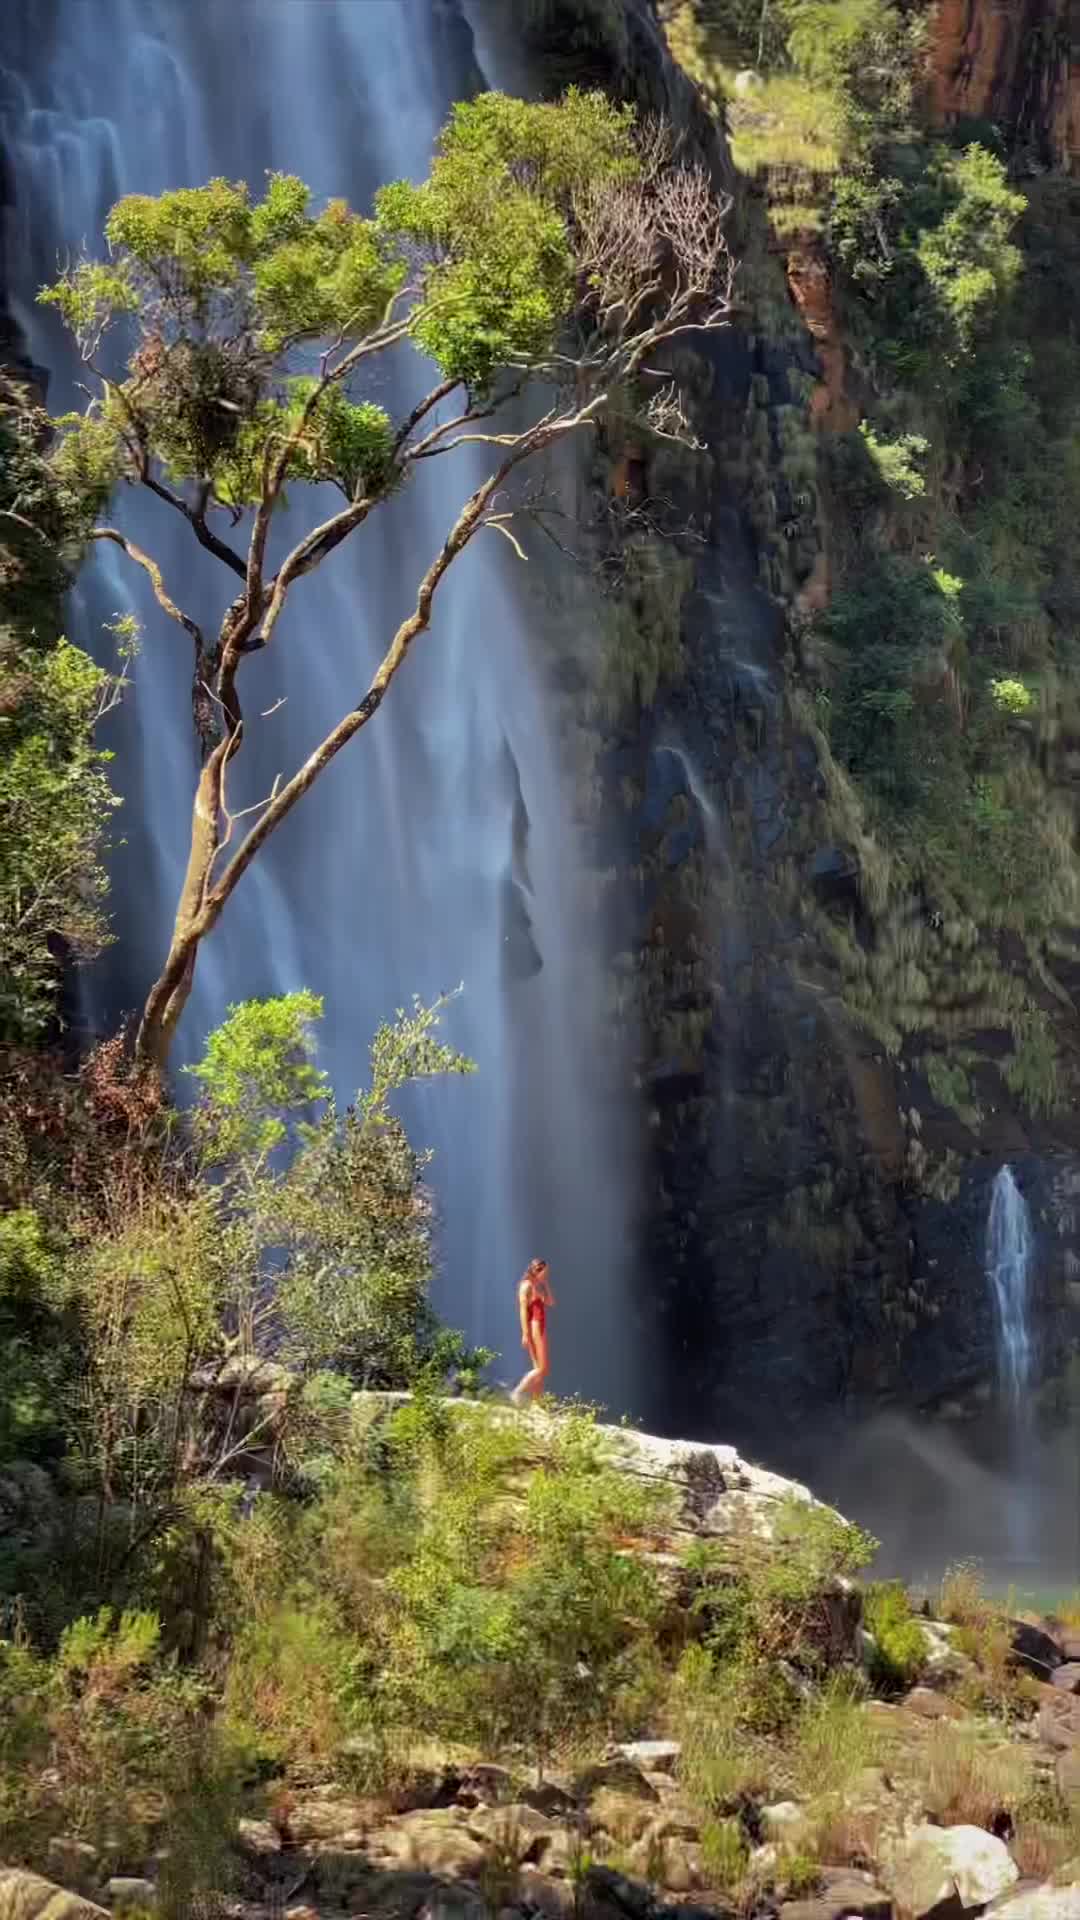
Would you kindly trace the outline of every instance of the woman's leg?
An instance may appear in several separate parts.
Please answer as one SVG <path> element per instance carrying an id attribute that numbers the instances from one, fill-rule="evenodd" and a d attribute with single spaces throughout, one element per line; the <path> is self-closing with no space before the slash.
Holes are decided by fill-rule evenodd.
<path id="1" fill-rule="evenodd" d="M 542 1323 L 534 1323 L 531 1332 L 530 1350 L 535 1364 L 528 1378 L 527 1390 L 534 1399 L 542 1392 L 549 1368 L 548 1348 L 546 1326 Z"/>
<path id="2" fill-rule="evenodd" d="M 525 1397 L 538 1397 L 548 1370 L 548 1361 L 546 1332 L 539 1329 L 535 1321 L 530 1321 L 528 1331 L 528 1352 L 532 1365 L 512 1393 L 511 1398 L 518 1403 Z"/>

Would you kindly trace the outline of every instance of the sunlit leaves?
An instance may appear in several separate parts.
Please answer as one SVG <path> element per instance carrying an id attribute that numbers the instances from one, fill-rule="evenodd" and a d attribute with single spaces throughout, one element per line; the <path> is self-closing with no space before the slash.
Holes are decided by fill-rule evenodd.
<path id="1" fill-rule="evenodd" d="M 447 374 L 482 388 L 506 362 L 535 359 L 549 347 L 574 298 L 574 260 L 567 218 L 571 194 L 588 184 L 631 176 L 636 166 L 630 109 L 616 109 L 600 95 L 571 90 L 559 104 L 535 105 L 494 93 L 457 106 L 443 135 L 428 181 L 417 187 L 401 181 L 383 190 L 377 201 L 379 223 L 387 234 L 405 238 L 428 255 L 421 296 L 411 312 L 413 335 Z"/>
<path id="2" fill-rule="evenodd" d="M 30 1035 L 47 1021 L 52 1007 L 57 960 L 56 941 L 63 940 L 77 954 L 91 956 L 109 939 L 102 909 L 107 883 L 101 860 L 102 845 L 113 809 L 119 804 L 109 786 L 105 768 L 110 756 L 93 747 L 92 727 L 107 676 L 79 649 L 63 641 L 45 655 L 25 647 L 6 656 L 6 699 L 0 710 L 0 1031 L 8 1037 Z"/>

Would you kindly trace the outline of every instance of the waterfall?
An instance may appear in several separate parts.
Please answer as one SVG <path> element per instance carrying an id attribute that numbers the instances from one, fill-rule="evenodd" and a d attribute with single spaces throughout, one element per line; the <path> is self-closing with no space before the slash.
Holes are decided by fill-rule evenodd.
<path id="1" fill-rule="evenodd" d="M 1029 1273 L 1033 1249 L 1033 1238 L 1029 1211 L 1008 1163 L 999 1169 L 992 1188 L 986 1243 L 986 1270 L 993 1295 L 997 1319 L 999 1376 L 1012 1407 L 1019 1408 L 1031 1375 L 1032 1347 L 1029 1317 Z"/>
<path id="2" fill-rule="evenodd" d="M 520 1371 L 513 1286 L 533 1253 L 550 1259 L 559 1307 L 553 1323 L 553 1385 L 629 1409 L 635 1400 L 624 1314 L 630 1285 L 626 1197 L 635 1182 L 613 1097 L 597 1064 L 603 989 L 598 913 L 588 890 L 537 648 L 505 543 L 480 538 L 446 581 L 431 632 L 418 643 L 376 720 L 329 769 L 248 872 L 203 951 L 177 1045 L 177 1064 L 192 1059 L 231 1001 L 308 986 L 324 995 L 323 1056 L 340 1100 L 363 1080 L 371 1032 L 398 1007 L 465 983 L 447 1015 L 446 1036 L 477 1060 L 477 1078 L 426 1087 L 408 1099 L 406 1117 L 418 1142 L 430 1146 L 443 1279 L 437 1305 L 473 1338 L 503 1349 L 502 1376 Z M 36 361 L 50 369 L 52 411 L 83 404 L 69 343 L 33 294 L 79 248 L 99 249 L 105 212 L 121 193 L 199 184 L 217 173 L 260 187 L 267 168 L 301 174 L 319 200 L 341 193 L 362 209 L 381 180 L 426 174 L 434 136 L 452 101 L 477 84 L 470 39 L 459 14 L 436 0 L 8 0 L 0 91 L 0 145 L 15 181 L 5 249 L 12 307 Z M 103 622 L 131 608 L 145 624 L 131 695 L 107 723 L 124 836 L 111 861 L 116 942 L 87 983 L 101 1020 L 136 1009 L 163 959 L 182 872 L 197 754 L 190 724 L 190 658 L 135 572 L 111 546 L 86 565 L 67 620 L 70 637 L 100 654 Z M 237 809 L 258 803 L 356 697 L 472 484 L 470 469 L 440 460 L 296 592 L 272 646 L 242 676 L 248 726 L 232 802 Z M 235 587 L 165 505 L 134 488 L 115 504 L 115 520 L 161 561 L 166 585 L 201 623 L 214 627 Z M 377 398 L 392 408 L 415 399 L 425 370 L 413 361 L 383 375 Z M 275 552 L 289 541 L 289 514 L 275 530 Z"/>

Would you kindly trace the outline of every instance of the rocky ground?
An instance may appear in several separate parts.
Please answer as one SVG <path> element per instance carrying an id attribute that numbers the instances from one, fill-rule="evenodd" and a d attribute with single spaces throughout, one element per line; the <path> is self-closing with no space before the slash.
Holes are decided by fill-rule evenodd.
<path id="1" fill-rule="evenodd" d="M 746 1794 L 734 1811 L 746 1860 L 736 1890 L 724 1882 L 706 1812 L 694 1803 L 682 1775 L 680 1742 L 658 1726 L 655 1737 L 613 1747 L 538 1779 L 534 1771 L 475 1761 L 410 1766 L 393 1790 L 367 1796 L 330 1777 L 278 1783 L 235 1833 L 236 1885 L 219 1912 L 238 1920 L 334 1920 L 350 1914 L 393 1920 L 656 1920 L 666 1914 L 701 1920 L 955 1920 L 992 1913 L 1000 1920 L 1080 1920 L 1080 1634 L 1053 1622 L 1010 1621 L 999 1680 L 1013 1689 L 1009 1714 L 973 1710 L 977 1665 L 960 1630 L 922 1613 L 917 1624 L 926 1650 L 917 1683 L 898 1698 L 865 1700 L 876 1763 L 854 1769 L 826 1824 L 807 1796 Z M 687 1539 L 767 1538 L 779 1501 L 812 1501 L 807 1489 L 745 1464 L 732 1448 L 696 1448 L 611 1428 L 608 1443 L 626 1471 L 666 1483 L 679 1495 L 672 1536 L 659 1555 L 677 1569 Z M 153 1915 L 155 1860 L 132 1862 L 127 1878 L 105 1880 L 93 1847 L 59 1833 L 48 1850 L 53 1882 L 14 1869 L 0 1870 L 0 1920 L 88 1920 L 104 1914 Z M 874 1662 L 858 1589 L 839 1580 L 828 1597 L 832 1665 L 857 1672 Z M 1022 1769 L 1032 1813 L 1015 1818 L 1017 1769 Z M 379 1419 L 394 1398 L 372 1395 L 360 1414 Z M 1062 1857 L 1069 1832 L 1076 1834 L 1076 1859 Z M 1039 1815 L 1039 1795 L 1057 1823 Z"/>

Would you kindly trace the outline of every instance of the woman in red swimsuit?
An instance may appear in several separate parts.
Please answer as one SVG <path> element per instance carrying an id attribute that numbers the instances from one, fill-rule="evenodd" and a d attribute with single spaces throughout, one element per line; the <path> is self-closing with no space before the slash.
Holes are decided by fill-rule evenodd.
<path id="1" fill-rule="evenodd" d="M 518 1297 L 522 1342 L 531 1360 L 531 1368 L 518 1384 L 511 1397 L 518 1405 L 526 1397 L 537 1397 L 543 1389 L 549 1364 L 546 1320 L 547 1310 L 555 1305 L 549 1279 L 549 1269 L 546 1261 L 537 1257 L 531 1261 L 518 1287 Z"/>

